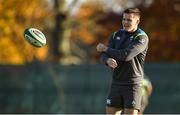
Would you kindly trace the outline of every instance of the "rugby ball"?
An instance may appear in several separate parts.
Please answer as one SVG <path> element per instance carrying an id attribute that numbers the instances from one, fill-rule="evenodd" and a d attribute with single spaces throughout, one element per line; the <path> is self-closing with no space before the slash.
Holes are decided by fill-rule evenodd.
<path id="1" fill-rule="evenodd" d="M 28 28 L 24 30 L 24 36 L 27 41 L 32 45 L 36 47 L 44 47 L 42 46 L 46 45 L 46 38 L 44 34 L 39 30 L 35 28 Z"/>

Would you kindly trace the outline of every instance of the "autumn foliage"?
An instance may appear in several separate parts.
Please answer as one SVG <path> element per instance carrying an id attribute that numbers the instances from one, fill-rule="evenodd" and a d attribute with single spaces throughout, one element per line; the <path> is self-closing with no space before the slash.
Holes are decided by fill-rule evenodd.
<path id="1" fill-rule="evenodd" d="M 180 12 L 179 12 L 174 9 L 174 5 L 175 5 L 173 1 L 165 0 L 156 0 L 150 7 L 146 8 L 142 5 L 138 6 L 141 10 L 142 11 L 142 15 L 140 27 L 144 29 L 147 33 L 149 37 L 150 41 L 149 45 L 149 49 L 147 57 L 147 61 L 179 61 L 180 59 L 180 52 L 179 54 L 180 46 L 180 38 L 179 40 L 180 32 L 179 34 L 180 26 Z M 108 39 L 108 38 L 111 34 L 113 32 L 121 28 L 121 21 L 122 15 L 118 15 L 112 12 L 103 12 L 101 8 L 101 7 L 96 6 L 92 6 L 88 4 L 82 6 L 77 19 L 80 20 L 79 23 L 81 22 L 80 26 L 74 37 L 80 38 L 88 44 L 93 44 L 92 50 L 91 55 L 94 60 L 98 59 L 99 54 L 95 52 L 95 46 L 98 42 L 107 43 Z"/>
<path id="2" fill-rule="evenodd" d="M 41 60 L 45 59 L 47 54 L 47 47 L 39 49 L 33 47 L 26 42 L 23 36 L 23 33 L 26 28 L 30 27 L 34 27 L 39 29 L 43 31 L 45 18 L 46 17 L 48 12 L 47 12 L 43 3 L 37 2 L 37 0 L 0 0 L 0 12 L 1 16 L 0 21 L 0 47 L 1 51 L 0 56 L 0 63 L 3 64 L 22 64 L 30 62 L 32 62 L 34 59 Z"/>
<path id="3" fill-rule="evenodd" d="M 1 16 L 0 21 L 0 47 L 1 51 L 0 56 L 0 64 L 23 64 L 30 63 L 34 61 L 45 61 L 50 54 L 49 49 L 51 44 L 49 44 L 45 47 L 41 48 L 37 48 L 33 47 L 24 40 L 23 33 L 24 29 L 28 27 L 34 27 L 39 29 L 43 31 L 46 30 L 46 35 L 52 35 L 52 30 L 55 25 L 51 19 L 53 19 L 54 14 L 53 10 L 49 8 L 47 1 L 41 0 L 0 0 L 0 12 Z M 142 16 L 140 26 L 142 28 L 146 31 L 149 36 L 150 41 L 149 46 L 149 51 L 147 57 L 147 61 L 180 61 L 180 52 L 179 54 L 180 46 L 180 31 L 180 10 L 180 6 L 174 2 L 178 0 L 155 0 L 149 7 L 146 7 L 141 4 L 138 6 L 142 12 Z M 78 58 L 85 58 L 86 62 L 97 63 L 99 59 L 99 54 L 95 48 L 98 42 L 107 43 L 109 37 L 111 33 L 121 28 L 121 22 L 122 14 L 117 14 L 111 11 L 105 11 L 102 4 L 96 3 L 88 3 L 83 4 L 75 15 L 71 16 L 67 15 L 65 11 L 66 18 L 71 20 L 69 25 L 65 25 L 62 21 L 60 25 L 68 27 L 70 30 L 70 39 L 65 41 L 70 42 L 77 45 L 81 51 L 77 50 L 72 47 L 75 45 L 69 45 L 69 49 L 81 55 L 80 52 L 83 51 L 86 56 L 84 57 L 79 56 Z M 55 40 L 52 36 L 48 36 L 48 41 Z M 72 52 L 70 55 L 74 55 Z M 62 43 L 58 43 L 56 45 L 60 44 Z"/>
<path id="4" fill-rule="evenodd" d="M 180 52 L 179 54 L 180 46 L 180 21 L 180 12 L 175 9 L 175 2 L 168 0 L 158 0 L 147 9 L 142 9 L 143 11 L 143 18 L 142 25 L 148 33 L 150 38 L 149 51 L 149 55 L 148 53 L 147 59 L 151 61 L 180 61 Z"/>

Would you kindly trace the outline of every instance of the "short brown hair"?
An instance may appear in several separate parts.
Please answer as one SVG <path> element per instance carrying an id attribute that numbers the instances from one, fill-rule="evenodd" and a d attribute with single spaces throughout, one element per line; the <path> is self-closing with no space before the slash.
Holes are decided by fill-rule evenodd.
<path id="1" fill-rule="evenodd" d="M 125 10 L 124 13 L 132 13 L 140 17 L 141 13 L 141 11 L 137 8 L 129 8 Z"/>

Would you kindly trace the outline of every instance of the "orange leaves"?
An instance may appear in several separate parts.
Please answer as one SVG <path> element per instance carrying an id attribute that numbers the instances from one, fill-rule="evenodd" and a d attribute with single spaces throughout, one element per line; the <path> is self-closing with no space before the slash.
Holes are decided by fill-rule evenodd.
<path id="1" fill-rule="evenodd" d="M 81 39 L 82 37 L 82 41 L 83 41 L 87 44 L 92 44 L 95 40 L 93 35 L 90 31 L 89 29 L 83 29 L 83 27 L 78 31 L 82 32 L 80 34 Z"/>
<path id="2" fill-rule="evenodd" d="M 48 48 L 46 48 L 48 47 L 39 49 L 40 48 L 35 48 L 29 44 L 27 42 L 24 38 L 23 33 L 25 28 L 30 27 L 34 27 L 43 30 L 45 20 L 49 18 L 47 17 L 48 13 L 47 8 L 43 7 L 39 0 L 10 0 L 4 1 L 6 0 L 1 0 L 0 3 L 0 12 L 1 16 L 0 21 L 0 47 L 1 51 L 0 56 L 0 64 L 24 64 L 28 62 L 32 62 L 35 58 L 38 60 L 42 61 L 46 59 Z"/>
<path id="3" fill-rule="evenodd" d="M 79 11 L 77 15 L 77 19 L 82 20 L 86 20 L 91 18 L 92 20 L 92 18 L 95 19 L 96 17 L 96 15 L 97 17 L 99 12 L 99 14 L 103 12 L 102 6 L 101 6 L 98 4 L 88 4 L 88 3 L 83 5 L 82 6 Z"/>
<path id="4" fill-rule="evenodd" d="M 166 0 L 157 0 L 152 6 L 147 9 L 144 9 L 143 12 L 144 13 L 143 15 L 144 21 L 143 19 L 144 26 L 143 26 L 147 31 L 149 35 L 150 39 L 149 49 L 149 53 L 147 59 L 151 61 L 179 61 L 180 59 L 180 55 L 179 51 L 180 47 L 180 38 L 179 40 L 180 33 L 178 32 L 180 29 L 180 24 L 179 19 L 180 19 L 179 15 L 173 8 L 173 6 L 172 1 Z M 163 5 L 166 5 L 166 8 L 164 9 L 161 8 L 165 6 Z"/>
<path id="5" fill-rule="evenodd" d="M 72 38 L 73 39 L 78 39 L 84 42 L 85 44 L 90 45 L 96 42 L 97 40 L 97 34 L 99 34 L 99 33 L 102 29 L 97 23 L 98 18 L 100 18 L 101 14 L 102 12 L 103 14 L 102 6 L 101 6 L 98 4 L 93 4 L 89 3 L 88 5 L 88 3 L 83 5 L 82 6 L 79 11 L 77 15 L 75 17 L 75 19 L 74 19 L 77 24 L 74 29 L 72 33 L 73 33 Z"/>
<path id="6" fill-rule="evenodd" d="M 19 53 L 17 48 L 13 42 L 12 43 L 11 38 L 1 38 L 0 41 L 0 47 L 1 51 L 0 56 L 0 63 L 3 64 L 11 63 L 12 64 L 23 64 L 24 62 L 23 58 L 22 60 L 22 55 L 20 54 Z"/>

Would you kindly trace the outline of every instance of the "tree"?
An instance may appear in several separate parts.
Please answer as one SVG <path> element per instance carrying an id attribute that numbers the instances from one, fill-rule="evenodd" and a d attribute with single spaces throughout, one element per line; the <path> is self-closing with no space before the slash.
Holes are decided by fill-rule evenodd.
<path id="1" fill-rule="evenodd" d="M 149 48 L 149 52 L 147 57 L 147 61 L 179 61 L 180 59 L 180 54 L 176 52 L 178 51 L 175 49 L 180 49 L 179 41 L 178 36 L 179 38 L 179 34 L 178 30 L 180 29 L 179 14 L 178 6 L 179 2 L 177 2 L 177 0 L 168 1 L 170 0 L 157 0 L 148 5 L 143 2 L 134 5 L 140 8 L 142 12 L 142 16 L 140 26 L 142 28 L 148 33 L 150 39 Z M 77 20 L 80 20 L 77 27 L 73 30 L 77 30 L 79 31 L 74 31 L 73 38 L 74 39 L 78 39 L 77 42 L 83 41 L 86 45 L 90 46 L 90 50 L 88 53 L 90 56 L 92 60 L 90 61 L 94 62 L 97 62 L 99 57 L 98 58 L 99 54 L 96 52 L 95 47 L 98 41 L 104 42 L 108 40 L 109 34 L 121 27 L 121 12 L 119 13 L 115 12 L 111 12 L 114 10 L 110 9 L 108 11 L 104 10 L 103 6 L 98 6 L 90 5 L 88 2 L 87 4 L 82 6 L 80 11 L 77 17 L 78 17 Z M 165 7 L 167 8 L 163 9 L 161 9 Z"/>
<path id="2" fill-rule="evenodd" d="M 44 25 L 46 18 L 47 20 L 48 14 L 48 8 L 46 3 L 42 0 L 43 1 L 31 0 L 12 0 L 14 1 L 9 0 L 3 1 L 5 0 L 0 0 L 0 15 L 1 13 L 0 26 L 1 31 L 0 34 L 0 47 L 1 51 L 0 56 L 0 63 L 3 64 L 23 64 L 31 62 L 34 60 L 38 60 L 41 61 L 46 59 L 48 48 L 46 47 L 40 49 L 36 48 L 35 48 L 26 42 L 23 36 L 23 31 L 28 27 L 34 27 L 39 29 L 43 31 L 43 29 L 47 25 Z"/>
<path id="3" fill-rule="evenodd" d="M 75 26 L 73 26 L 73 28 L 71 40 L 77 44 L 79 45 L 77 46 L 82 48 L 84 53 L 82 53 L 80 58 L 86 62 L 95 63 L 98 61 L 99 53 L 96 52 L 95 46 L 96 46 L 98 42 L 103 42 L 103 43 L 107 42 L 109 37 L 111 33 L 117 30 L 121 27 L 121 17 L 122 12 L 128 5 L 130 2 L 133 6 L 138 5 L 144 3 L 141 1 L 137 2 L 130 0 L 125 1 L 121 0 L 108 1 L 104 0 L 105 2 L 98 0 L 100 1 L 98 2 L 90 2 L 90 1 L 83 4 L 82 5 L 79 11 L 75 17 Z"/>
<path id="4" fill-rule="evenodd" d="M 70 40 L 71 33 L 73 28 L 72 28 L 74 21 L 72 15 L 73 10 L 78 8 L 79 0 L 75 0 L 71 2 L 71 3 L 67 5 L 67 1 L 63 0 L 54 0 L 54 10 L 55 14 L 54 17 L 55 23 L 54 28 L 52 34 L 52 42 L 51 47 L 52 45 L 51 53 L 52 51 L 51 57 L 50 57 L 53 62 L 55 62 L 63 64 L 74 64 L 81 63 L 81 60 L 75 55 L 73 55 L 73 53 L 72 49 L 75 48 L 72 46 L 76 45 Z"/>
<path id="5" fill-rule="evenodd" d="M 177 11 L 175 6 L 176 0 L 170 0 L 172 1 L 166 0 L 156 0 L 149 8 L 145 9 L 143 9 L 143 19 L 142 24 L 146 30 L 147 31 L 148 31 L 150 39 L 149 49 L 149 53 L 147 57 L 147 60 L 154 61 L 179 61 L 180 59 L 180 53 L 177 53 L 177 49 L 180 49 L 180 45 L 179 44 L 180 40 L 179 37 L 180 35 L 178 31 L 180 28 L 180 21 L 179 23 L 180 16 L 178 11 Z"/>

